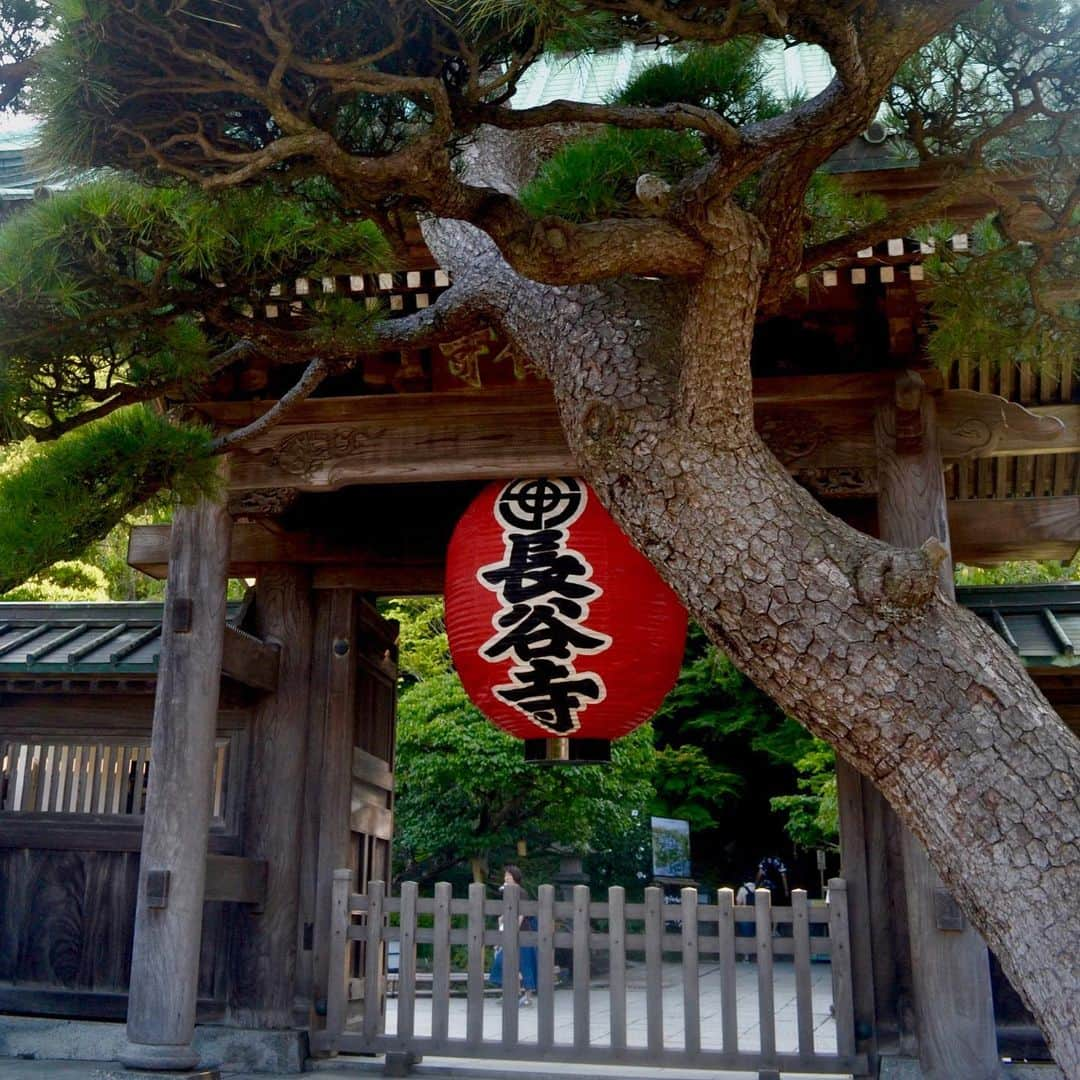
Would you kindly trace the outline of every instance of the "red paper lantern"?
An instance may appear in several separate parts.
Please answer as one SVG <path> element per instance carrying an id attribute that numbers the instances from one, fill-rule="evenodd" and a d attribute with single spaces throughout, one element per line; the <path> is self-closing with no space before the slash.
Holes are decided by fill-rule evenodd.
<path id="1" fill-rule="evenodd" d="M 563 478 L 494 482 L 477 495 L 459 522 L 449 545 L 445 595 L 447 628 L 453 661 L 471 699 L 495 724 L 522 740 L 574 740 L 577 749 L 587 740 L 614 740 L 650 718 L 676 680 L 682 660 L 687 622 L 686 610 L 649 563 L 630 543 L 583 480 Z"/>

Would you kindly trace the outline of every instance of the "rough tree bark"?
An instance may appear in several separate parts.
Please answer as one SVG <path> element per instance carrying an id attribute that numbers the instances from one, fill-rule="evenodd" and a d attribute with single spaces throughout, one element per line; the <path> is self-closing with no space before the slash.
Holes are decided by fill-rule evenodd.
<path id="1" fill-rule="evenodd" d="M 699 225 L 713 250 L 703 275 L 690 287 L 637 279 L 567 287 L 543 286 L 514 274 L 484 235 L 469 227 L 438 222 L 428 233 L 441 261 L 460 269 L 446 306 L 454 320 L 466 309 L 495 322 L 552 378 L 562 422 L 584 475 L 638 547 L 650 558 L 709 635 L 760 688 L 871 778 L 924 845 L 958 901 L 1025 995 L 1067 1077 L 1080 1078 L 1080 968 L 1074 959 L 1080 926 L 1080 810 L 1074 784 L 1080 772 L 1080 745 L 992 630 L 944 596 L 937 586 L 938 551 L 895 549 L 845 526 L 794 483 L 754 432 L 749 355 L 766 246 L 755 220 L 727 202 L 703 213 Z M 430 311 L 393 332 L 429 336 L 449 313 Z"/>

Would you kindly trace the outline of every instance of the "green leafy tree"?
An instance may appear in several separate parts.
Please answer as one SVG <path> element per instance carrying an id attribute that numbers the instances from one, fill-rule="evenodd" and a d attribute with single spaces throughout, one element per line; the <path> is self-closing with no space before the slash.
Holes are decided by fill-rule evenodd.
<path id="1" fill-rule="evenodd" d="M 396 776 L 397 782 L 395 851 L 398 864 L 397 876 L 425 882 L 441 878 L 455 867 L 471 864 L 482 879 L 492 857 L 509 861 L 521 840 L 531 852 L 557 844 L 582 853 L 639 846 L 641 822 L 651 801 L 654 761 L 651 730 L 646 725 L 614 744 L 612 765 L 547 768 L 525 763 L 521 742 L 494 726 L 471 704 L 456 674 L 432 675 L 402 693 L 398 711 Z"/>
<path id="2" fill-rule="evenodd" d="M 668 816 L 689 820 L 695 835 L 696 864 L 708 877 L 729 883 L 755 865 L 762 853 L 782 843 L 781 827 L 790 842 L 803 849 L 837 845 L 835 762 L 832 749 L 785 715 L 740 672 L 724 654 L 708 643 L 699 628 L 692 626 L 684 665 L 677 683 L 654 719 L 657 744 L 657 810 Z"/>

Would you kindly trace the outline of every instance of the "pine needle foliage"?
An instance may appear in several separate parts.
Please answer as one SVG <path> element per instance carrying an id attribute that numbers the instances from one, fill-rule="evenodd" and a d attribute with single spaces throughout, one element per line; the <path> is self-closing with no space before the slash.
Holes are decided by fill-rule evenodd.
<path id="1" fill-rule="evenodd" d="M 174 424 L 148 407 L 138 405 L 40 447 L 20 467 L 0 474 L 0 595 L 57 561 L 76 558 L 133 510 L 166 489 L 184 501 L 217 489 L 217 466 L 211 454 L 209 432 L 202 428 Z"/>
<path id="2" fill-rule="evenodd" d="M 614 215 L 642 213 L 642 207 L 635 202 L 635 183 L 640 176 L 649 172 L 674 184 L 704 163 L 710 151 L 709 141 L 696 133 L 657 130 L 631 130 L 609 127 L 595 137 L 573 141 L 546 162 L 520 196 L 526 208 L 535 216 L 556 215 L 576 222 Z M 721 45 L 678 49 L 673 57 L 647 66 L 611 99 L 614 104 L 642 107 L 660 106 L 676 102 L 714 109 L 735 125 L 771 118 L 782 111 L 782 102 L 764 86 L 765 66 L 761 60 L 759 43 L 748 39 L 738 39 Z"/>
<path id="3" fill-rule="evenodd" d="M 44 435 L 58 434 L 75 423 L 85 408 L 114 400 L 128 388 L 142 388 L 144 398 L 164 390 L 181 397 L 212 374 L 213 357 L 234 342 L 241 311 L 256 312 L 276 281 L 297 275 L 383 269 L 392 263 L 389 246 L 373 223 L 336 212 L 310 198 L 266 185 L 209 196 L 189 186 L 150 187 L 111 175 L 39 202 L 0 227 L 0 442 L 44 428 Z M 347 327 L 340 311 L 312 296 L 300 321 L 312 346 L 371 322 L 367 309 L 353 314 Z M 306 337 L 299 333 L 296 346 L 302 351 Z"/>
<path id="4" fill-rule="evenodd" d="M 927 342 L 931 358 L 943 371 L 959 361 L 995 357 L 1000 364 L 1028 365 L 1034 370 L 1057 370 L 1064 362 L 1080 372 L 1080 292 L 1076 284 L 1080 268 L 1080 240 L 1062 245 L 1055 259 L 1040 263 L 1034 249 L 1008 244 L 991 216 L 970 230 L 968 251 L 952 251 L 949 238 L 955 230 L 946 222 L 920 232 L 919 239 L 934 246 L 934 253 L 924 261 L 929 282 L 929 315 L 932 331 Z"/>
<path id="5" fill-rule="evenodd" d="M 637 177 L 652 172 L 673 183 L 703 162 L 705 157 L 701 141 L 694 134 L 665 131 L 632 131 L 611 127 L 595 138 L 572 143 L 546 162 L 535 180 L 523 190 L 521 197 L 524 206 L 535 216 L 555 215 L 573 221 L 586 221 L 633 210 Z"/>
<path id="6" fill-rule="evenodd" d="M 634 77 L 613 99 L 618 104 L 642 107 L 661 107 L 672 102 L 695 105 L 715 110 L 736 126 L 775 116 L 782 111 L 781 101 L 764 86 L 767 67 L 761 59 L 760 42 L 741 37 L 723 45 L 679 49 L 672 58 L 651 64 Z"/>

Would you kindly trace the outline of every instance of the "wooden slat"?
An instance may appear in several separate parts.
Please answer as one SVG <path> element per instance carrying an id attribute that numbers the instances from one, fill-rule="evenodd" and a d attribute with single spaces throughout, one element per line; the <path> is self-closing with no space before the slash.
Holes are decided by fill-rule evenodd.
<path id="1" fill-rule="evenodd" d="M 590 998 L 591 964 L 589 945 L 590 917 L 590 892 L 587 885 L 574 885 L 573 894 L 573 1044 L 579 1051 L 590 1045 Z"/>
<path id="2" fill-rule="evenodd" d="M 993 467 L 990 461 L 981 458 L 976 464 L 976 493 L 979 498 L 986 498 L 992 496 L 992 473 Z M 978 374 L 978 390 L 985 394 L 992 394 L 994 390 L 993 383 L 993 365 L 988 358 L 984 358 L 979 361 Z"/>
<path id="3" fill-rule="evenodd" d="M 657 887 L 649 887 L 644 890 L 645 905 L 646 1016 L 646 1038 L 648 1048 L 655 1053 L 663 1049 L 663 1000 L 662 973 L 663 901 L 662 890 Z"/>
<path id="4" fill-rule="evenodd" d="M 58 813 L 66 812 L 68 791 L 70 783 L 70 761 L 72 750 L 70 743 L 65 742 L 58 747 L 58 760 L 56 776 L 56 789 L 51 799 L 52 809 Z M 126 811 L 121 807 L 120 814 Z"/>
<path id="5" fill-rule="evenodd" d="M 1035 375 L 1030 363 L 1025 362 L 1020 364 L 1019 387 L 1019 400 L 1025 405 L 1034 402 L 1035 398 Z"/>
<path id="6" fill-rule="evenodd" d="M 502 1042 L 504 1047 L 513 1047 L 518 1043 L 519 984 L 520 962 L 519 922 L 520 918 L 520 885 L 508 884 L 504 887 L 502 910 Z"/>
<path id="7" fill-rule="evenodd" d="M 14 773 L 14 765 L 13 756 L 15 747 L 7 740 L 0 737 L 0 811 L 11 809 L 8 804 L 13 795 Z"/>
<path id="8" fill-rule="evenodd" d="M 727 1053 L 735 1053 L 738 1048 L 738 1033 L 736 999 L 736 950 L 734 916 L 734 893 L 729 887 L 718 890 L 718 944 L 717 957 L 720 965 L 721 1015 L 722 1049 Z"/>
<path id="9" fill-rule="evenodd" d="M 608 891 L 609 923 L 609 991 L 611 1030 L 611 1048 L 617 1051 L 627 1046 L 626 962 L 625 939 L 625 888 L 613 885 Z"/>
<path id="10" fill-rule="evenodd" d="M 354 779 L 367 783 L 386 792 L 392 792 L 394 788 L 393 774 L 388 763 L 382 759 L 358 747 L 354 747 L 352 757 L 352 774 Z"/>
<path id="11" fill-rule="evenodd" d="M 350 827 L 353 832 L 364 834 L 388 841 L 393 839 L 393 814 L 388 808 L 366 804 L 353 811 L 350 817 Z"/>
<path id="12" fill-rule="evenodd" d="M 126 760 L 126 747 L 122 745 L 112 748 L 104 767 L 103 800 L 102 813 L 109 814 L 117 814 L 119 780 L 122 763 Z"/>
<path id="13" fill-rule="evenodd" d="M 470 1047 L 477 1047 L 483 1039 L 484 971 L 484 910 L 485 888 L 482 883 L 473 882 L 469 885 L 467 926 L 468 940 L 468 951 L 467 968 L 468 972 L 467 997 L 466 1041 Z"/>
<path id="14" fill-rule="evenodd" d="M 1007 498 L 1011 493 L 1011 486 L 1016 464 L 1007 457 L 999 457 L 995 462 L 995 485 L 994 494 L 996 498 Z M 1010 361 L 1005 361 L 999 365 L 998 373 L 999 391 L 1000 396 L 1010 400 L 1012 396 L 1015 371 L 1015 365 Z"/>
<path id="15" fill-rule="evenodd" d="M 100 744 L 95 744 L 90 746 L 90 766 L 89 787 L 90 791 L 88 808 L 91 813 L 100 813 L 99 803 L 101 791 L 103 768 L 103 760 L 107 753 L 107 746 Z"/>
<path id="16" fill-rule="evenodd" d="M 432 1037 L 437 1043 L 446 1040 L 449 1031 L 450 981 L 450 944 L 449 940 L 451 887 L 449 882 L 440 882 L 435 885 L 433 936 L 432 996 Z"/>
<path id="17" fill-rule="evenodd" d="M 851 977 L 851 959 L 848 920 L 847 885 L 843 879 L 835 878 L 829 881 L 830 938 L 832 943 L 831 964 L 834 1009 L 836 1018 L 838 1052 L 842 1055 L 855 1053 L 855 1038 L 853 1008 L 853 991 Z"/>
<path id="18" fill-rule="evenodd" d="M 1075 458 L 1065 455 L 1056 455 L 1054 459 L 1054 472 L 1052 486 L 1052 494 L 1057 497 L 1064 496 L 1070 493 L 1069 473 L 1071 467 L 1075 466 Z"/>
<path id="19" fill-rule="evenodd" d="M 38 752 L 38 781 L 34 796 L 34 804 L 32 809 L 38 812 L 45 812 L 48 808 L 48 795 L 51 789 L 52 752 L 53 748 L 52 744 L 43 742 L 40 746 Z"/>
<path id="20" fill-rule="evenodd" d="M 227 759 L 227 743 L 220 743 L 215 747 L 214 758 L 214 776 L 212 790 L 212 819 L 220 819 L 224 812 L 224 794 Z"/>
<path id="21" fill-rule="evenodd" d="M 554 978 L 555 974 L 554 939 L 554 885 L 542 884 L 538 891 L 537 936 L 537 1046 L 550 1047 L 554 1042 Z"/>
<path id="22" fill-rule="evenodd" d="M 33 806 L 35 772 L 34 763 L 37 747 L 32 743 L 25 743 L 21 749 L 18 760 L 14 809 L 24 812 L 31 810 Z"/>
<path id="23" fill-rule="evenodd" d="M 773 948 L 772 933 L 771 896 L 769 890 L 760 888 L 755 891 L 756 947 L 760 1044 L 761 1052 L 767 1064 L 771 1062 L 776 1052 L 776 1041 L 774 999 Z"/>
<path id="24" fill-rule="evenodd" d="M 695 888 L 685 888 L 681 890 L 682 956 L 683 994 L 683 1009 L 686 1051 L 692 1055 L 700 1050 L 701 1039 L 700 994 L 698 954 L 698 894 Z"/>
<path id="25" fill-rule="evenodd" d="M 142 815 L 144 808 L 146 781 L 146 771 L 149 753 L 149 745 L 144 743 L 138 747 L 135 759 L 135 765 L 130 796 L 131 805 L 130 814 L 135 815 Z"/>
<path id="26" fill-rule="evenodd" d="M 350 919 L 348 904 L 352 881 L 352 871 L 346 867 L 335 870 L 331 898 L 332 909 L 330 927 L 328 977 L 326 1000 L 326 1030 L 332 1036 L 344 1032 L 347 1011 L 348 999 L 347 987 L 350 973 L 348 927 Z"/>
<path id="27" fill-rule="evenodd" d="M 397 1018 L 397 1034 L 399 1038 L 408 1040 L 414 1033 L 416 992 L 416 944 L 418 887 L 416 882 L 407 881 L 401 884 L 400 903 L 400 924 L 399 991 Z"/>
<path id="28" fill-rule="evenodd" d="M 810 943 L 807 893 L 804 889 L 794 889 L 792 893 L 792 925 L 795 948 L 794 961 L 798 1042 L 799 1053 L 813 1054 L 814 1049 L 812 991 L 810 975 L 811 952 Z"/>
<path id="29" fill-rule="evenodd" d="M 362 1021 L 362 1030 L 365 1041 L 372 1043 L 379 1032 L 381 1013 L 379 1006 L 379 996 L 382 971 L 382 948 L 384 883 L 380 881 L 369 882 L 364 968 L 364 1005 Z"/>

